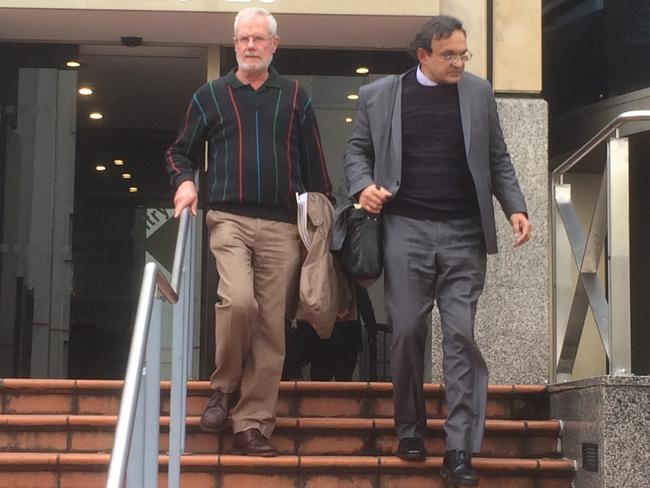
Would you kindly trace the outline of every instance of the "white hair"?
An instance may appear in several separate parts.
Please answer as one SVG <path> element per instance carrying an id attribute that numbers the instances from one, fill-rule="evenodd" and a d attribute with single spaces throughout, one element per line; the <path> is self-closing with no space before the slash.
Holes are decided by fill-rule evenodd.
<path id="1" fill-rule="evenodd" d="M 267 18 L 268 25 L 269 31 L 272 36 L 277 36 L 277 21 L 269 11 L 265 9 L 258 7 L 249 7 L 240 11 L 236 16 L 234 22 L 234 35 L 237 36 L 237 30 L 240 20 L 244 17 L 252 17 L 257 15 L 261 15 Z"/>

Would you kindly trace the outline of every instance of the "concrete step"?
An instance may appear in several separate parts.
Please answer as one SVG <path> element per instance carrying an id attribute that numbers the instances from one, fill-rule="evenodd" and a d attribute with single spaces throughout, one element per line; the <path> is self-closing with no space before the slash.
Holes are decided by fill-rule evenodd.
<path id="1" fill-rule="evenodd" d="M 273 441 L 283 455 L 389 455 L 393 453 L 397 443 L 393 419 L 337 418 L 292 418 L 282 417 L 277 420 Z M 84 415 L 2 414 L 0 418 L 0 452 L 109 452 L 112 447 L 116 416 L 110 415 Z M 486 457 L 516 457 L 523 458 L 558 457 L 561 453 L 561 422 L 551 420 L 543 421 L 503 420 L 488 419 L 482 455 Z M 232 433 L 224 433 L 220 435 L 202 432 L 199 427 L 199 416 L 187 417 L 186 440 L 186 452 L 197 454 L 232 454 Z M 432 455 L 442 455 L 444 451 L 443 419 L 430 419 L 428 423 L 427 450 Z M 161 452 L 167 452 L 169 417 L 161 417 Z"/>
<path id="2" fill-rule="evenodd" d="M 391 456 L 281 456 L 272 458 L 225 455 L 183 455 L 181 485 L 196 488 L 253 488 L 262 487 L 285 488 L 330 488 L 334 487 L 379 488 L 436 488 L 444 486 L 437 474 L 442 461 L 440 457 L 429 457 L 424 463 L 407 462 Z M 0 469 L 3 488 L 50 487 L 83 488 L 99 488 L 104 486 L 109 458 L 108 454 L 0 453 Z M 472 461 L 481 476 L 480 487 L 485 488 L 570 488 L 575 471 L 574 461 L 564 459 L 485 458 L 478 457 Z M 159 486 L 166 486 L 167 456 L 159 456 Z"/>
<path id="3" fill-rule="evenodd" d="M 2 414 L 57 414 L 116 415 L 123 381 L 76 380 L 2 379 L 0 383 L 0 405 Z M 309 382 L 297 381 L 281 383 L 276 415 L 285 417 L 393 418 L 392 387 L 391 383 L 341 382 Z M 543 420 L 548 418 L 549 407 L 546 389 L 544 385 L 507 385 L 489 385 L 487 412 L 487 418 L 506 420 Z M 191 380 L 188 384 L 187 415 L 192 416 L 200 415 L 211 393 L 208 382 Z M 443 388 L 436 384 L 425 384 L 425 393 L 428 418 L 444 418 L 446 414 Z M 169 382 L 161 382 L 161 415 L 169 414 Z"/>

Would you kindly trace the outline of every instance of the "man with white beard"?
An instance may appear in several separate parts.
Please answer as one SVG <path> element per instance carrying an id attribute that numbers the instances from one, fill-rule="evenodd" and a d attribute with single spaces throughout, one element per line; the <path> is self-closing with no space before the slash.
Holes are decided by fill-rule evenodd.
<path id="1" fill-rule="evenodd" d="M 208 82 L 196 91 L 191 100 L 177 139 L 166 152 L 166 169 L 176 190 L 174 201 L 176 218 L 186 206 L 196 216 L 197 198 L 193 172 L 204 163 L 204 143 L 208 141 L 208 166 L 206 178 L 206 221 L 210 234 L 210 248 L 215 258 L 219 279 L 215 331 L 215 370 L 211 378 L 211 386 L 214 391 L 201 417 L 201 429 L 217 433 L 230 425 L 229 414 L 232 420 L 234 451 L 248 455 L 275 456 L 278 452 L 269 439 L 275 424 L 275 410 L 285 351 L 284 330 L 285 313 L 296 297 L 300 265 L 300 242 L 296 224 L 295 193 L 309 191 L 330 194 L 331 189 L 311 100 L 298 83 L 282 77 L 270 65 L 279 43 L 276 19 L 262 8 L 246 8 L 235 17 L 234 42 L 238 67 L 219 79 Z"/>

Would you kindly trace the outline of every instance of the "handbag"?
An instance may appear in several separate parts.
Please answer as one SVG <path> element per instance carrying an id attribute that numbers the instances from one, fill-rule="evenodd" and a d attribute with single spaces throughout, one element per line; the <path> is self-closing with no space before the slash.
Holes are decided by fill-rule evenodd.
<path id="1" fill-rule="evenodd" d="M 373 214 L 365 211 L 356 203 L 346 208 L 345 223 L 346 228 L 345 237 L 338 255 L 339 261 L 344 272 L 348 277 L 362 286 L 368 286 L 382 275 L 383 268 L 382 223 L 381 214 Z"/>
<path id="2" fill-rule="evenodd" d="M 334 239 L 332 249 L 337 251 L 340 265 L 346 275 L 359 286 L 367 287 L 380 277 L 383 271 L 383 228 L 381 214 L 368 213 L 357 203 L 343 209 L 343 219 L 336 219 L 342 221 L 346 236 L 341 244 L 339 237 Z M 386 113 L 387 118 L 385 123 L 391 127 L 395 101 L 399 87 L 400 75 L 393 75 L 391 89 L 390 106 Z M 382 184 L 382 173 L 379 168 L 385 158 L 379 158 L 373 170 L 374 181 L 378 188 Z M 384 137 L 382 143 L 382 147 L 378 154 L 386 154 L 389 137 Z"/>

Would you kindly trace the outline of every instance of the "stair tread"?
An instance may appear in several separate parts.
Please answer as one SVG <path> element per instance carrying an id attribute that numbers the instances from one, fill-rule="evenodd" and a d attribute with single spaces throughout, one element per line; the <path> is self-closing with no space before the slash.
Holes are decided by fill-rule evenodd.
<path id="1" fill-rule="evenodd" d="M 0 426 L 7 428 L 50 427 L 54 428 L 95 427 L 113 428 L 118 420 L 116 415 L 56 414 L 0 414 Z M 322 430 L 394 430 L 394 420 L 386 418 L 352 418 L 288 417 L 278 417 L 276 423 L 277 429 Z M 557 420 L 513 420 L 487 419 L 485 425 L 486 431 L 500 432 L 547 433 L 553 436 L 561 431 L 561 422 Z M 427 427 L 432 430 L 439 430 L 443 428 L 445 419 L 431 418 L 427 420 Z M 187 426 L 191 428 L 199 428 L 200 416 L 188 416 L 186 420 Z M 170 416 L 160 416 L 161 427 L 169 426 Z"/>
<path id="2" fill-rule="evenodd" d="M 349 469 L 380 469 L 401 468 L 417 470 L 441 466 L 442 456 L 429 456 L 424 462 L 405 461 L 394 456 L 306 455 L 285 455 L 269 458 L 224 454 L 186 454 L 181 457 L 181 464 L 187 467 L 210 466 L 232 467 L 261 466 L 268 468 L 308 469 L 313 468 L 338 467 Z M 0 466 L 27 466 L 34 465 L 57 466 L 92 466 L 103 467 L 107 465 L 110 459 L 109 453 L 47 453 L 7 452 L 0 454 Z M 574 461 L 564 458 L 489 458 L 477 456 L 471 460 L 478 471 L 548 471 L 573 473 L 575 469 Z M 168 463 L 168 456 L 161 454 L 159 458 L 159 464 L 164 465 Z"/>
<path id="3" fill-rule="evenodd" d="M 45 393 L 55 391 L 64 391 L 79 390 L 83 391 L 112 390 L 120 391 L 123 385 L 123 380 L 90 380 L 56 379 L 5 378 L 0 380 L 0 389 L 13 390 L 33 390 Z M 340 392 L 353 392 L 392 393 L 392 386 L 391 382 L 354 382 L 316 381 L 283 381 L 280 385 L 280 392 L 321 392 L 325 393 Z M 489 384 L 488 389 L 488 394 L 498 395 L 519 394 L 525 395 L 544 394 L 547 390 L 546 385 L 536 384 Z M 188 392 L 198 392 L 210 394 L 209 381 L 189 381 L 187 384 Z M 443 394 L 442 384 L 425 383 L 424 390 L 427 394 L 436 393 Z M 161 391 L 169 391 L 171 387 L 170 381 L 161 381 Z"/>
<path id="4" fill-rule="evenodd" d="M 427 486 L 441 465 L 444 448 L 444 417 L 446 413 L 443 387 L 438 384 L 424 384 L 428 416 L 426 445 L 430 456 L 423 462 L 404 461 L 394 456 L 396 443 L 394 429 L 391 382 L 324 382 L 294 381 L 281 383 L 275 441 L 281 454 L 274 458 L 240 456 L 233 453 L 231 432 L 215 435 L 200 431 L 200 415 L 211 392 L 208 381 L 190 381 L 188 385 L 186 454 L 181 457 L 184 483 L 201 486 L 244 486 L 268 482 L 270 476 L 280 486 L 314 482 L 314 486 L 336 486 L 339 482 L 354 483 L 361 482 L 393 487 L 420 480 L 413 486 Z M 2 482 L 15 479 L 13 486 L 27 486 L 40 476 L 39 486 L 103 486 L 109 462 L 123 380 L 65 380 L 0 378 L 0 464 Z M 472 460 L 487 487 L 518 486 L 547 488 L 568 487 L 575 477 L 576 463 L 561 456 L 562 421 L 549 418 L 548 392 L 545 385 L 525 384 L 493 384 L 489 386 L 484 452 Z M 168 448 L 170 382 L 164 380 L 161 384 L 160 453 L 166 453 Z M 159 454 L 160 480 L 165 480 L 169 456 Z"/>

